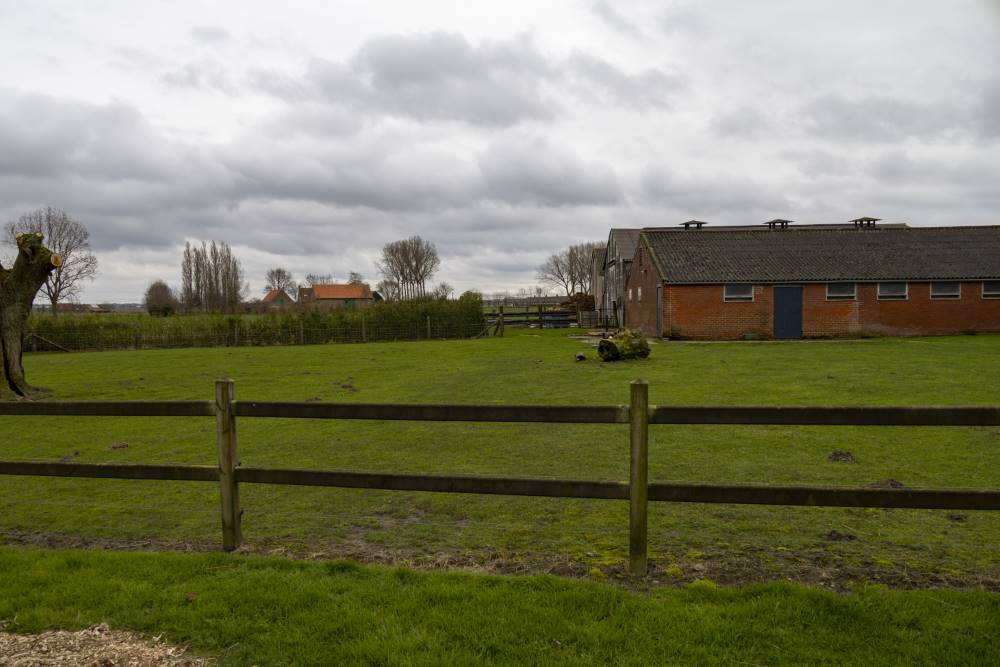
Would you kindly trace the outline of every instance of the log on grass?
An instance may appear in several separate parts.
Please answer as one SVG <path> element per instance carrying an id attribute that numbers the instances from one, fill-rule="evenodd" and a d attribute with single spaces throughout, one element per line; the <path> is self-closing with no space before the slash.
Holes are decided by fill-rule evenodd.
<path id="1" fill-rule="evenodd" d="M 639 358 L 643 359 L 649 356 L 650 350 L 647 340 L 641 333 L 633 329 L 624 328 L 619 330 L 608 339 L 602 339 L 598 346 L 598 353 L 603 361 L 614 361 Z"/>

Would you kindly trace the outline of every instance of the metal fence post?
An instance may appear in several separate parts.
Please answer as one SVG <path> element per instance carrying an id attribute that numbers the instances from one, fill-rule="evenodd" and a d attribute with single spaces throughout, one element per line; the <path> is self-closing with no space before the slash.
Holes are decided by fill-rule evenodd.
<path id="1" fill-rule="evenodd" d="M 636 380 L 631 383 L 630 420 L 630 478 L 629 553 L 629 573 L 635 576 L 644 576 L 647 571 L 647 519 L 648 497 L 648 425 L 649 421 L 648 398 L 648 382 L 641 380 Z"/>
<path id="2" fill-rule="evenodd" d="M 217 422 L 217 441 L 219 461 L 219 475 L 222 518 L 223 546 L 224 551 L 232 551 L 239 547 L 242 539 L 241 530 L 241 512 L 238 485 L 235 476 L 235 468 L 239 465 L 237 446 L 236 422 L 232 404 L 235 396 L 234 381 L 230 379 L 221 379 L 216 382 L 215 406 Z"/>

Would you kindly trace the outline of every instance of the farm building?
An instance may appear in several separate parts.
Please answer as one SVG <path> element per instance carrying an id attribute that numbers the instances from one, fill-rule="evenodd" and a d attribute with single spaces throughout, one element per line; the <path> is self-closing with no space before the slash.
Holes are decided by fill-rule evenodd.
<path id="1" fill-rule="evenodd" d="M 321 310 L 333 310 L 358 308 L 370 306 L 375 301 L 375 297 L 368 284 L 319 284 L 309 287 L 299 287 L 299 303 L 304 306 Z"/>
<path id="2" fill-rule="evenodd" d="M 875 226 L 876 219 L 860 219 L 850 226 L 828 225 L 789 227 L 787 221 L 774 221 L 766 227 L 722 228 L 646 229 L 641 232 L 626 289 L 626 322 L 648 335 L 707 339 L 792 338 L 874 334 L 899 335 L 942 334 L 975 331 L 1000 331 L 1000 227 L 908 227 L 899 225 Z"/>
<path id="3" fill-rule="evenodd" d="M 279 289 L 272 289 L 262 298 L 261 303 L 266 310 L 284 310 L 295 305 L 294 299 L 283 290 Z"/>
<path id="4" fill-rule="evenodd" d="M 606 247 L 601 294 L 601 300 L 595 299 L 595 307 L 602 322 L 614 326 L 624 323 L 625 292 L 630 269 L 641 229 L 611 229 Z"/>

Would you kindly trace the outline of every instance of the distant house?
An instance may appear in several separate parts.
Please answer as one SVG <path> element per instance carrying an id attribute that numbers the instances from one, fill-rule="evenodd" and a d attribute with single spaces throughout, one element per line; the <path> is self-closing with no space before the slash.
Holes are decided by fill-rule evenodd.
<path id="1" fill-rule="evenodd" d="M 368 284 L 319 284 L 309 287 L 300 287 L 298 302 L 305 307 L 323 310 L 336 310 L 368 307 L 375 301 L 375 297 Z"/>
<path id="2" fill-rule="evenodd" d="M 265 310 L 284 310 L 295 305 L 294 299 L 283 290 L 279 289 L 272 289 L 262 298 L 261 303 Z"/>
<path id="3" fill-rule="evenodd" d="M 765 227 L 750 228 L 692 229 L 643 229 L 627 281 L 626 322 L 648 335 L 712 339 L 732 339 L 748 337 L 798 338 L 877 333 L 891 335 L 947 334 L 968 331 L 1000 331 L 1000 226 L 908 227 L 900 225 L 875 225 L 876 218 L 860 218 L 851 225 L 824 225 L 789 227 L 787 221 L 772 221 Z"/>
<path id="4" fill-rule="evenodd" d="M 99 305 L 91 304 L 69 303 L 59 303 L 56 310 L 60 313 L 93 314 L 108 313 L 111 311 Z M 51 307 L 47 305 L 40 307 L 41 311 L 51 311 Z"/>

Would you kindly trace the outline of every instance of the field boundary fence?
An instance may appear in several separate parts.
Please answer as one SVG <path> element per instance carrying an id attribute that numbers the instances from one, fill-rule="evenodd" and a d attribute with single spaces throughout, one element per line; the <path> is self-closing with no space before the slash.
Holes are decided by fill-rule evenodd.
<path id="1" fill-rule="evenodd" d="M 600 499 L 629 502 L 629 573 L 643 576 L 648 569 L 647 514 L 649 502 L 678 502 L 808 506 L 973 510 L 1000 510 L 1000 490 L 860 488 L 798 486 L 659 483 L 648 479 L 649 429 L 650 424 L 697 425 L 875 426 L 931 426 L 976 427 L 1000 425 L 1000 406 L 950 407 L 819 407 L 733 406 L 650 406 L 648 384 L 640 379 L 630 384 L 630 404 L 614 406 L 473 405 L 380 404 L 236 401 L 233 380 L 218 380 L 213 401 L 0 401 L 0 416 L 34 416 L 215 418 L 217 466 L 78 463 L 0 460 L 0 474 L 11 475 L 210 482 L 219 486 L 223 550 L 234 551 L 242 543 L 240 484 L 268 484 L 433 492 Z M 252 418 L 433 421 L 438 422 L 526 422 L 560 424 L 628 424 L 629 480 L 612 481 L 439 475 L 252 467 L 240 464 L 237 437 L 238 420 Z"/>
<path id="2" fill-rule="evenodd" d="M 30 352 L 60 352 L 223 347 L 301 345 L 429 340 L 473 338 L 483 334 L 485 325 L 480 323 L 455 322 L 427 317 L 424 321 L 405 324 L 385 324 L 361 319 L 355 323 L 345 325 L 316 327 L 300 323 L 275 328 L 269 327 L 261 330 L 237 328 L 185 331 L 181 330 L 165 331 L 113 328 L 106 330 L 81 329 L 39 333 L 32 330 L 26 331 L 24 349 Z"/>

